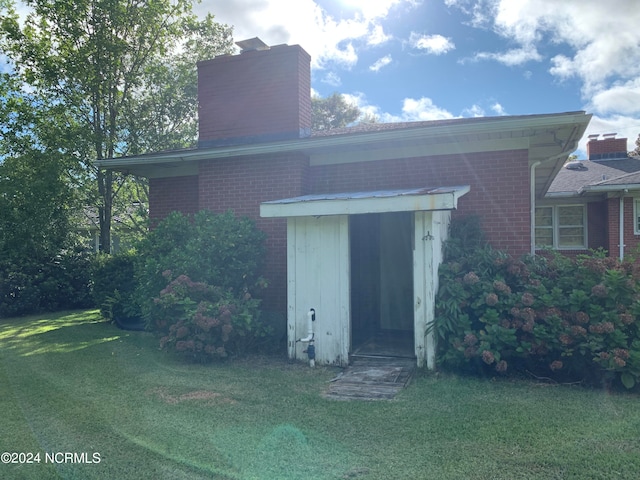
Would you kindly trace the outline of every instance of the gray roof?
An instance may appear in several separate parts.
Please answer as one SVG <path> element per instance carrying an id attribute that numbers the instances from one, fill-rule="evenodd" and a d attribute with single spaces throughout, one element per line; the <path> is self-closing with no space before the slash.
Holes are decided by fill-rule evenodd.
<path id="1" fill-rule="evenodd" d="M 546 197 L 559 196 L 576 196 L 590 190 L 606 190 L 609 185 L 613 191 L 616 186 L 637 184 L 640 189 L 640 157 L 626 157 L 624 158 L 594 161 L 584 160 L 565 165 L 555 178 L 547 193 Z"/>

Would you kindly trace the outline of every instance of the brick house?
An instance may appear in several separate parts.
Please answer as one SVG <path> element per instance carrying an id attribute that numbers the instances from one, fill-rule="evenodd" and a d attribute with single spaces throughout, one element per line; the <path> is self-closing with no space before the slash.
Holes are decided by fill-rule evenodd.
<path id="1" fill-rule="evenodd" d="M 599 135 L 590 135 L 587 145 L 587 160 L 568 162 L 556 176 L 544 198 L 538 202 L 536 209 L 536 248 L 550 247 L 571 255 L 584 253 L 589 249 L 604 249 L 611 255 L 622 259 L 631 254 L 637 255 L 640 242 L 640 158 L 627 156 L 627 138 L 616 138 L 616 134 L 605 134 L 601 140 Z"/>
<path id="2" fill-rule="evenodd" d="M 427 327 L 432 320 L 439 265 L 451 215 L 479 214 L 488 238 L 495 247 L 516 254 L 530 253 L 534 247 L 533 211 L 584 132 L 591 117 L 583 112 L 367 125 L 331 131 L 311 132 L 310 57 L 300 46 L 260 46 L 256 49 L 199 63 L 199 145 L 194 149 L 104 160 L 99 166 L 149 177 L 151 218 L 157 221 L 175 209 L 189 214 L 204 208 L 219 212 L 231 210 L 254 219 L 268 237 L 265 275 L 271 283 L 262 307 L 287 314 L 289 357 L 305 359 L 306 340 L 313 336 L 317 362 L 346 366 L 351 355 L 362 350 L 374 354 L 397 348 L 416 358 L 418 365 L 434 366 L 434 340 Z M 310 308 L 315 309 L 315 322 L 311 322 Z"/>

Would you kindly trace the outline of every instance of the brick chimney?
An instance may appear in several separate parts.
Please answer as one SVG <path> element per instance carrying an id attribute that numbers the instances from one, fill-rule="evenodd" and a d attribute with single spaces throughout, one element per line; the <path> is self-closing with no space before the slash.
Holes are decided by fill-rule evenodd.
<path id="1" fill-rule="evenodd" d="M 280 45 L 269 47 L 256 38 L 237 43 L 246 50 L 237 55 L 226 55 L 198 63 L 199 129 L 199 143 L 201 147 L 298 138 L 309 136 L 311 127 L 310 72 L 310 55 L 299 46 Z"/>
<path id="2" fill-rule="evenodd" d="M 627 138 L 615 138 L 616 133 L 603 134 L 603 139 L 599 140 L 599 134 L 589 135 L 589 140 L 587 144 L 587 156 L 588 160 L 602 160 L 623 158 L 627 157 Z"/>

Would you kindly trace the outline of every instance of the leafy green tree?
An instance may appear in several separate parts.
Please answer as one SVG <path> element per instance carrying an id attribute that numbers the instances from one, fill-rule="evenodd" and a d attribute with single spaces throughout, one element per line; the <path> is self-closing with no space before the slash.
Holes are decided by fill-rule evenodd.
<path id="1" fill-rule="evenodd" d="M 312 130 L 327 130 L 345 127 L 355 122 L 361 115 L 360 109 L 356 106 L 348 103 L 342 95 L 338 93 L 334 93 L 330 96 L 325 98 L 317 97 L 312 97 Z"/>
<path id="2" fill-rule="evenodd" d="M 27 142 L 45 153 L 56 151 L 75 161 L 69 178 L 83 189 L 85 203 L 98 206 L 102 248 L 108 252 L 111 244 L 111 225 L 115 199 L 120 193 L 136 191 L 126 186 L 131 180 L 128 176 L 95 168 L 94 161 L 125 155 L 188 146 L 196 140 L 197 87 L 195 61 L 232 51 L 231 28 L 214 23 L 212 15 L 200 20 L 192 14 L 192 0 L 78 0 L 26 0 L 22 2 L 31 10 L 25 21 L 21 23 L 11 0 L 5 0 L 0 6 L 0 49 L 11 62 L 10 80 L 18 85 L 15 103 L 25 108 L 14 112 L 6 129 L 5 151 L 19 152 Z M 31 101 L 25 102 L 21 97 L 28 96 Z M 145 192 L 143 183 L 137 191 Z"/>
<path id="3" fill-rule="evenodd" d="M 73 202 L 73 193 L 66 179 L 66 173 L 59 159 L 36 153 L 7 159 L 0 165 L 0 255 L 4 258 L 50 258 L 70 244 L 68 209 Z"/>

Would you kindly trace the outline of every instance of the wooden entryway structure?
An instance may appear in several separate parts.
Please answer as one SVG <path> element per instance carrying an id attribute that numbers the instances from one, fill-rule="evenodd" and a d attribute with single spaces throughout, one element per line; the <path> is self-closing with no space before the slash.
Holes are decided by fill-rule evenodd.
<path id="1" fill-rule="evenodd" d="M 287 280 L 288 310 L 287 315 L 288 353 L 290 358 L 306 360 L 306 344 L 298 340 L 309 337 L 308 316 L 310 309 L 314 309 L 313 336 L 317 364 L 348 366 L 351 352 L 371 334 L 387 331 L 409 332 L 413 339 L 413 354 L 417 366 L 434 367 L 435 341 L 427 326 L 433 321 L 435 296 L 438 285 L 438 267 L 442 260 L 442 247 L 448 233 L 451 211 L 457 208 L 458 199 L 469 191 L 469 186 L 445 187 L 310 195 L 261 203 L 261 217 L 287 217 Z"/>

